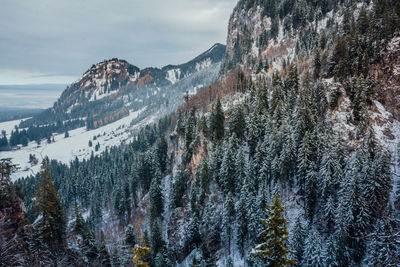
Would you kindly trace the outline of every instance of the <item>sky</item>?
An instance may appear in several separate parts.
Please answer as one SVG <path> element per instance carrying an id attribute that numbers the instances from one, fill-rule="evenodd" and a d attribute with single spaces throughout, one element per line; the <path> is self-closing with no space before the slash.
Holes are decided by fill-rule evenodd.
<path id="1" fill-rule="evenodd" d="M 2 0 L 0 11 L 0 85 L 47 84 L 68 84 L 76 80 L 91 66 L 105 59 L 117 57 L 141 68 L 152 66 L 159 67 L 170 64 L 179 64 L 188 61 L 206 50 L 216 42 L 225 44 L 229 17 L 238 0 L 87 0 Z"/>

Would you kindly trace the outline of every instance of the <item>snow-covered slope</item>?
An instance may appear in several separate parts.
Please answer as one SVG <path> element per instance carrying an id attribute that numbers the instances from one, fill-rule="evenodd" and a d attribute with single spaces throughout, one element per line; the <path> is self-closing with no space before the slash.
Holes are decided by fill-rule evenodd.
<path id="1" fill-rule="evenodd" d="M 132 126 L 131 121 L 139 116 L 145 109 L 133 112 L 122 119 L 100 128 L 89 131 L 84 127 L 69 131 L 69 137 L 65 139 L 63 134 L 54 134 L 54 142 L 48 144 L 44 139 L 39 146 L 36 142 L 29 142 L 28 146 L 10 151 L 0 152 L 0 158 L 11 158 L 14 164 L 19 164 L 20 170 L 12 175 L 13 180 L 17 179 L 21 177 L 25 177 L 38 172 L 40 168 L 40 164 L 32 165 L 28 162 L 30 153 L 40 160 L 46 156 L 50 158 L 64 163 L 68 163 L 78 157 L 79 160 L 86 159 L 92 155 L 98 155 L 106 149 L 115 146 L 130 142 L 129 138 L 135 130 L 144 125 L 152 122 L 152 116 Z M 11 124 L 12 122 L 0 124 L 0 129 Z M 100 145 L 98 150 L 94 149 L 98 143 Z M 89 141 L 93 142 L 90 148 Z"/>

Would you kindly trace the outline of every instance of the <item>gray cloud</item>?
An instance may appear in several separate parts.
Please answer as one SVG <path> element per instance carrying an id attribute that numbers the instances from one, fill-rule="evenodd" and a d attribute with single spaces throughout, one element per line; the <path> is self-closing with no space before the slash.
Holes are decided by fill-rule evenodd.
<path id="1" fill-rule="evenodd" d="M 16 82 L 20 78 L 22 83 L 46 83 L 46 77 L 55 76 L 50 82 L 66 79 L 65 83 L 70 82 L 71 77 L 78 77 L 93 64 L 105 59 L 115 57 L 122 58 L 139 67 L 154 66 L 183 63 L 207 49 L 215 42 L 225 43 L 228 20 L 237 0 L 108 0 L 44 0 L 26 1 L 2 0 L 0 12 L 0 84 L 8 84 Z M 14 72 L 13 76 L 5 75 Z"/>

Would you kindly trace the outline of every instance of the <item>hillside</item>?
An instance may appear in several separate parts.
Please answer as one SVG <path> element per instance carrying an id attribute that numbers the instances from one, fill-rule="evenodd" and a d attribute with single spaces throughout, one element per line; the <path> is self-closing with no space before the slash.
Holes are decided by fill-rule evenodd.
<path id="1" fill-rule="evenodd" d="M 147 79 L 149 86 L 133 87 L 131 102 L 144 89 L 143 105 L 132 125 L 137 128 L 124 138 L 123 143 L 89 155 L 85 150 L 84 161 L 77 157 L 73 162 L 43 161 L 42 174 L 15 181 L 14 186 L 24 197 L 28 219 L 33 222 L 36 218 L 34 201 L 40 192 L 44 169 L 49 172 L 69 225 L 82 225 L 81 238 L 65 237 L 66 247 L 86 259 L 86 267 L 104 257 L 104 245 L 111 256 L 105 266 L 133 266 L 132 259 L 144 261 L 151 266 L 325 266 L 400 266 L 400 177 L 399 163 L 400 135 L 399 100 L 400 2 L 392 0 L 361 1 L 341 0 L 316 1 L 300 0 L 240 0 L 234 10 L 229 21 L 226 52 L 219 63 L 199 71 L 208 64 L 208 50 L 188 65 L 170 66 L 161 69 L 163 79 Z M 146 102 L 148 89 L 163 81 L 169 84 L 164 87 L 174 104 L 173 110 L 157 103 Z M 88 88 L 87 101 L 101 94 Z M 184 103 L 175 99 L 187 90 Z M 135 124 L 144 118 L 153 118 L 142 125 Z M 152 69 L 148 69 L 141 77 L 149 77 Z M 106 141 L 106 134 L 95 137 Z M 195 69 L 198 73 L 183 77 Z M 62 228 L 66 223 L 53 224 Z M 68 228 L 65 233 L 77 233 Z"/>
<path id="2" fill-rule="evenodd" d="M 225 51 L 225 46 L 220 44 L 216 44 L 207 51 L 186 63 L 174 66 L 170 65 L 160 68 L 149 68 L 141 69 L 123 60 L 115 58 L 110 60 L 106 60 L 95 65 L 85 72 L 79 80 L 67 87 L 53 107 L 36 116 L 26 121 L 20 125 L 21 129 L 34 125 L 38 126 L 46 124 L 52 124 L 57 122 L 83 120 L 90 124 L 87 128 L 97 128 L 96 122 L 102 125 L 119 119 L 128 114 L 130 109 L 137 110 L 143 107 L 141 103 L 149 98 L 154 102 L 162 102 L 167 103 L 171 100 L 168 96 L 176 93 L 176 87 L 180 87 L 177 83 L 183 80 L 187 80 L 195 74 L 206 71 L 222 61 Z M 193 88 L 199 85 L 206 85 L 210 79 L 202 81 L 197 78 L 188 90 L 193 90 Z M 163 100 L 157 96 L 157 92 L 161 92 Z M 207 76 L 213 75 L 210 72 Z M 185 91 L 178 92 L 183 94 Z"/>

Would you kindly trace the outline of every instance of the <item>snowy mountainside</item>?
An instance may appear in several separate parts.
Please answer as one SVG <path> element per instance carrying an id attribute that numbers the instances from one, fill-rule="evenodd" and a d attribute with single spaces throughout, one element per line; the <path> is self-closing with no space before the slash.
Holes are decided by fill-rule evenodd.
<path id="1" fill-rule="evenodd" d="M 94 128 L 119 119 L 128 114 L 128 109 L 132 109 L 137 110 L 142 107 L 136 107 L 133 102 L 127 102 L 127 95 L 133 96 L 133 100 L 140 97 L 134 97 L 136 93 L 140 94 L 144 90 L 148 91 L 149 98 L 156 94 L 154 90 L 160 91 L 161 89 L 170 88 L 183 79 L 214 66 L 220 63 L 224 57 L 225 50 L 225 46 L 221 44 L 215 44 L 207 51 L 186 63 L 179 65 L 169 65 L 162 68 L 151 68 L 140 69 L 124 60 L 115 58 L 98 63 L 85 72 L 81 78 L 69 86 L 62 94 L 53 107 L 30 119 L 20 125 L 24 128 L 33 125 L 40 125 L 81 118 L 89 118 L 92 124 L 96 124 Z M 207 84 L 203 81 L 202 86 Z M 192 87 L 200 85 L 197 84 Z"/>
<path id="2" fill-rule="evenodd" d="M 143 86 L 123 95 L 122 100 L 130 115 L 139 107 L 142 111 L 130 122 L 131 128 L 150 117 L 157 111 L 168 116 L 132 134 L 131 143 L 89 157 L 90 150 L 81 151 L 85 160 L 72 162 L 69 166 L 51 161 L 53 179 L 61 201 L 74 223 L 72 203 L 78 203 L 93 234 L 106 245 L 112 257 L 113 265 L 132 265 L 134 244 L 152 248 L 143 260 L 158 266 L 286 266 L 285 262 L 296 260 L 297 266 L 400 266 L 399 228 L 400 198 L 397 162 L 400 137 L 398 117 L 398 47 L 400 2 L 392 0 L 374 1 L 331 0 L 325 1 L 283 0 L 241 0 L 233 12 L 229 26 L 227 54 L 222 62 L 208 66 L 207 56 L 191 66 L 199 71 L 185 78 L 183 67 L 172 66 L 162 75 L 169 83 L 167 87 L 151 83 L 150 74 L 154 69 L 147 69 Z M 34 218 L 33 203 L 37 176 L 17 181 L 16 186 L 20 188 L 30 215 Z M 97 132 L 122 120 L 87 132 Z M 259 237 L 264 230 L 272 234 Z M 396 8 L 387 8 L 388 1 Z M 181 97 L 186 90 L 185 103 Z M 222 64 L 221 77 L 217 75 Z"/>
<path id="3" fill-rule="evenodd" d="M 207 67 L 199 70 L 190 75 L 181 78 L 174 83 L 164 86 L 148 85 L 139 87 L 132 91 L 125 91 L 124 95 L 120 96 L 123 108 L 127 111 L 125 115 L 117 120 L 88 129 L 87 126 L 69 130 L 69 137 L 64 139 L 64 133 L 53 132 L 50 144 L 44 139 L 39 145 L 36 140 L 29 140 L 26 146 L 19 146 L 9 151 L 0 151 L 0 158 L 11 158 L 15 164 L 19 165 L 21 169 L 12 175 L 13 180 L 33 174 L 36 174 L 40 168 L 40 164 L 33 165 L 29 162 L 29 154 L 34 155 L 39 161 L 46 156 L 67 164 L 76 158 L 81 160 L 90 158 L 92 152 L 96 155 L 100 155 L 107 148 L 129 143 L 132 137 L 139 129 L 156 121 L 162 117 L 172 112 L 184 102 L 184 93 L 187 91 L 192 94 L 196 93 L 197 89 L 212 83 L 217 80 L 221 63 L 213 63 Z M 5 129 L 8 139 L 15 126 L 24 124 L 27 119 L 8 122 L 0 123 L 0 131 Z M 98 69 L 103 69 L 102 64 L 93 67 L 84 75 L 82 79 L 86 80 L 91 71 L 94 72 Z M 106 101 L 111 101 L 106 98 L 93 102 Z M 89 140 L 93 145 L 89 147 Z M 99 148 L 95 149 L 97 144 L 99 144 Z M 119 90 L 114 92 L 119 95 Z M 94 94 L 99 93 L 94 90 Z M 19 128 L 20 131 L 25 128 Z M 191 65 L 195 66 L 195 62 Z M 196 63 L 204 61 L 201 60 Z"/>

